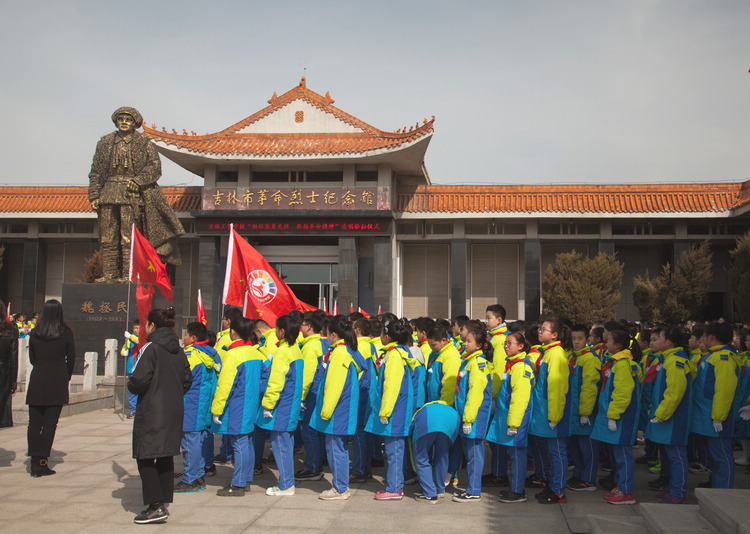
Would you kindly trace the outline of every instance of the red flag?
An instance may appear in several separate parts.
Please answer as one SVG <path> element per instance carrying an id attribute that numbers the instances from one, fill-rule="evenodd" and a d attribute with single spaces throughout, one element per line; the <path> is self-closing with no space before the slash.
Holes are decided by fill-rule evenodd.
<path id="1" fill-rule="evenodd" d="M 325 297 L 323 300 L 323 306 L 322 310 L 327 313 L 327 302 Z"/>
<path id="2" fill-rule="evenodd" d="M 337 299 L 334 303 L 334 305 L 332 315 L 334 316 L 338 315 L 338 312 Z"/>
<path id="3" fill-rule="evenodd" d="M 378 308 L 377 315 L 381 315 L 382 314 L 381 309 L 381 305 L 379 305 Z"/>
<path id="4" fill-rule="evenodd" d="M 223 303 L 238 306 L 245 306 L 245 300 L 247 296 L 246 316 L 262 319 L 272 326 L 278 317 L 293 309 L 304 311 L 317 309 L 301 302 L 267 262 L 264 258 L 231 227 L 226 272 L 223 293 Z"/>
<path id="5" fill-rule="evenodd" d="M 202 300 L 201 291 L 202 290 L 198 289 L 197 312 L 198 321 L 202 323 L 207 327 L 207 320 L 204 305 Z"/>
<path id="6" fill-rule="evenodd" d="M 133 224 L 132 230 L 129 280 L 133 281 L 137 281 L 137 277 L 140 277 L 140 282 L 153 284 L 157 286 L 161 292 L 170 302 L 173 298 L 171 285 L 166 270 L 166 265 L 162 262 L 154 248 L 141 234 Z M 143 328 L 146 323 L 142 323 Z"/>
<path id="7" fill-rule="evenodd" d="M 354 312 L 354 310 L 353 303 L 350 303 L 350 314 Z"/>
<path id="8" fill-rule="evenodd" d="M 136 300 L 140 326 L 141 324 L 141 332 L 138 337 L 139 341 L 139 351 L 145 346 L 147 337 L 145 333 L 145 327 L 147 323 L 147 318 L 150 311 L 153 295 L 155 291 L 153 286 L 140 283 L 140 281 L 136 280 Z"/>
<path id="9" fill-rule="evenodd" d="M 358 307 L 358 311 L 368 319 L 369 319 L 372 317 L 360 307 Z"/>

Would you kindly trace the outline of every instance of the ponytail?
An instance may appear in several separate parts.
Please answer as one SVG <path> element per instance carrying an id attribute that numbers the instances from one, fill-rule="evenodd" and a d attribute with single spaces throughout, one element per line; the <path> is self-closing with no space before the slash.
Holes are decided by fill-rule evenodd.
<path id="1" fill-rule="evenodd" d="M 295 344 L 299 334 L 300 322 L 295 317 L 288 315 L 283 315 L 276 320 L 276 327 L 284 330 L 284 339 L 290 347 Z"/>
<path id="2" fill-rule="evenodd" d="M 350 322 L 342 318 L 331 320 L 328 327 L 329 332 L 335 333 L 339 338 L 344 340 L 346 345 L 353 350 L 357 350 L 358 345 L 356 335 Z"/>
<path id="3" fill-rule="evenodd" d="M 467 335 L 473 335 L 476 342 L 485 357 L 489 362 L 493 362 L 494 348 L 489 339 L 488 332 L 484 324 L 479 326 L 468 329 Z"/>

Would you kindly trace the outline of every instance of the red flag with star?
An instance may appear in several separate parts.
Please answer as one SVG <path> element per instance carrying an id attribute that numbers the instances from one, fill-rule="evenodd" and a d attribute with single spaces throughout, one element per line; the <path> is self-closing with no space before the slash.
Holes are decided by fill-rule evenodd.
<path id="1" fill-rule="evenodd" d="M 232 226 L 230 233 L 223 297 L 223 303 L 245 308 L 245 315 L 250 318 L 262 319 L 274 327 L 276 319 L 294 309 L 302 311 L 315 310 L 314 306 L 301 302 L 261 254 L 236 232 Z"/>
<path id="2" fill-rule="evenodd" d="M 166 265 L 162 262 L 153 246 L 150 242 L 146 240 L 133 224 L 132 231 L 129 280 L 136 282 L 140 276 L 140 282 L 145 284 L 150 283 L 159 288 L 163 296 L 171 301 L 173 297 L 172 288 L 166 270 Z"/>

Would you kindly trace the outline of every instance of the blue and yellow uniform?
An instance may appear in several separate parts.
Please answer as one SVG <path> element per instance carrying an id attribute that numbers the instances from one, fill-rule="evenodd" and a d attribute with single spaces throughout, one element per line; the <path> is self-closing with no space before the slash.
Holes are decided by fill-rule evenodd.
<path id="1" fill-rule="evenodd" d="M 262 401 L 262 410 L 270 412 L 271 417 L 265 417 L 264 411 L 260 413 L 256 425 L 271 432 L 271 445 L 279 472 L 279 489 L 284 490 L 294 487 L 293 445 L 292 434 L 296 429 L 300 416 L 303 388 L 304 360 L 300 349 L 296 341 L 290 346 L 286 340 L 280 340 L 273 354 L 266 388 Z"/>
<path id="2" fill-rule="evenodd" d="M 707 438 L 709 454 L 712 461 L 711 483 L 713 488 L 732 488 L 734 480 L 734 461 L 731 446 L 731 441 L 734 429 L 735 411 L 735 395 L 741 368 L 741 361 L 734 347 L 729 345 L 717 345 L 709 348 L 708 353 L 699 360 L 697 374 L 693 389 L 693 408 L 692 421 L 690 430 Z"/>
<path id="3" fill-rule="evenodd" d="M 377 381 L 369 392 L 371 410 L 364 430 L 376 435 L 383 436 L 388 463 L 386 492 L 395 493 L 403 490 L 403 468 L 406 437 L 409 433 L 412 417 L 418 406 L 415 406 L 416 396 L 412 372 L 419 366 L 419 362 L 413 357 L 407 347 L 393 342 L 382 347 L 377 370 Z"/>
<path id="4" fill-rule="evenodd" d="M 260 408 L 261 386 L 267 372 L 264 355 L 249 341 L 237 340 L 226 346 L 210 412 L 219 419 L 222 424 L 212 423 L 212 431 L 226 436 L 228 445 L 233 453 L 234 469 L 231 485 L 238 487 L 245 487 L 247 483 L 253 480 L 253 470 L 255 463 L 255 453 L 251 437 Z"/>
<path id="5" fill-rule="evenodd" d="M 259 343 L 259 349 L 267 358 L 274 353 L 278 346 L 279 341 L 277 337 L 274 329 L 270 329 L 260 336 Z"/>
<path id="6" fill-rule="evenodd" d="M 319 334 L 312 334 L 301 341 L 301 350 L 304 362 L 302 401 L 305 407 L 300 416 L 299 427 L 305 450 L 305 469 L 311 473 L 320 473 L 323 464 L 324 437 L 318 433 L 315 429 L 310 427 L 310 419 L 317 400 L 318 388 L 323 372 L 322 364 L 323 356 L 328 350 L 330 345 L 328 339 L 323 337 Z"/>
<path id="7" fill-rule="evenodd" d="M 136 362 L 138 351 L 138 337 L 132 334 L 126 339 L 121 350 L 121 355 L 126 358 L 126 374 L 129 379 Z M 135 414 L 137 405 L 137 396 L 129 391 L 128 392 L 128 397 L 130 414 Z"/>
<path id="8" fill-rule="evenodd" d="M 509 454 L 511 458 L 511 468 L 512 478 L 510 482 L 511 490 L 516 493 L 523 493 L 527 459 L 527 441 L 533 405 L 532 392 L 535 380 L 534 373 L 534 365 L 524 352 L 511 356 L 506 356 L 504 371 L 500 377 L 502 381 L 501 386 L 495 401 L 495 412 L 487 433 L 487 440 L 500 446 L 499 455 L 504 459 Z"/>
<path id="9" fill-rule="evenodd" d="M 333 474 L 332 486 L 341 494 L 349 489 L 349 470 L 348 437 L 354 435 L 357 429 L 360 395 L 360 387 L 359 380 L 363 373 L 369 373 L 370 369 L 359 351 L 350 349 L 342 339 L 330 347 L 323 361 L 324 373 L 320 383 L 317 400 L 310 423 L 311 427 L 324 434 L 329 465 Z"/>
<path id="10" fill-rule="evenodd" d="M 373 435 L 365 431 L 365 425 L 369 416 L 370 407 L 369 400 L 369 390 L 377 380 L 376 369 L 378 354 L 373 342 L 368 336 L 357 337 L 358 350 L 364 359 L 368 371 L 366 379 L 369 383 L 360 389 L 360 396 L 358 414 L 357 430 L 352 440 L 352 470 L 356 476 L 363 476 L 367 472 L 371 471 L 373 454 Z"/>
<path id="11" fill-rule="evenodd" d="M 452 443 L 456 441 L 460 427 L 460 418 L 455 409 L 442 401 L 438 400 L 426 404 L 414 414 L 410 436 L 411 450 L 414 467 L 425 496 L 432 498 L 436 498 L 445 491 L 444 481 L 448 472 L 449 452 Z"/>
<path id="12" fill-rule="evenodd" d="M 501 375 L 504 374 L 506 355 L 504 345 L 508 332 L 505 323 L 493 329 L 488 332 L 488 338 L 494 349 L 493 358 L 493 362 L 498 362 L 497 366 L 490 364 L 493 386 L 493 399 L 496 398 L 502 383 Z"/>
<path id="13" fill-rule="evenodd" d="M 573 351 L 571 362 L 571 378 L 570 382 L 571 392 L 570 438 L 569 442 L 570 454 L 574 462 L 573 478 L 584 482 L 592 486 L 596 486 L 596 477 L 598 466 L 598 443 L 590 439 L 596 414 L 598 387 L 601 375 L 601 360 L 590 348 L 585 347 L 579 351 Z"/>
<path id="14" fill-rule="evenodd" d="M 483 440 L 489 424 L 492 401 L 492 380 L 489 364 L 482 351 L 476 351 L 471 354 L 465 355 L 462 359 L 457 380 L 455 400 L 455 407 L 461 418 L 463 425 L 471 425 L 470 431 L 461 435 L 467 459 L 467 470 L 468 482 L 466 491 L 467 495 L 481 495 L 481 477 L 484 464 L 484 449 Z"/>
<path id="15" fill-rule="evenodd" d="M 629 348 L 608 357 L 608 361 L 602 370 L 602 384 L 599 397 L 599 410 L 596 417 L 591 438 L 611 445 L 617 466 L 615 479 L 621 491 L 627 495 L 633 493 L 633 476 L 634 462 L 632 452 L 632 446 L 635 440 L 640 410 L 640 387 L 643 377 L 641 368 L 633 359 Z M 610 420 L 614 421 L 615 429 L 610 429 Z"/>
<path id="16" fill-rule="evenodd" d="M 452 339 L 453 344 L 461 356 L 465 351 L 465 346 L 459 335 L 455 336 L 453 336 Z"/>
<path id="17" fill-rule="evenodd" d="M 461 357 L 457 349 L 452 343 L 448 343 L 441 349 L 439 353 L 431 353 L 426 363 L 426 401 L 429 402 L 440 400 L 449 406 L 454 406 L 457 379 L 461 363 Z"/>
<path id="18" fill-rule="evenodd" d="M 669 349 L 662 353 L 664 362 L 658 370 L 653 386 L 649 421 L 645 435 L 652 442 L 661 444 L 665 453 L 661 459 L 661 476 L 669 479 L 670 493 L 674 496 L 682 499 L 686 499 L 688 468 L 687 447 L 692 401 L 692 382 L 696 374 L 695 368 L 688 354 L 678 347 Z"/>

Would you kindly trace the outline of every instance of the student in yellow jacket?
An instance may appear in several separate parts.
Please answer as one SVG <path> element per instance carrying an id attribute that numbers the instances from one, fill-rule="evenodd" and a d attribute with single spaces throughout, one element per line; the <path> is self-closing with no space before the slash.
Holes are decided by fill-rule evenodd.
<path id="1" fill-rule="evenodd" d="M 218 356 L 217 361 L 217 371 L 220 371 L 222 361 L 225 356 L 228 348 L 232 342 L 230 334 L 230 325 L 232 320 L 237 320 L 243 317 L 241 308 L 234 306 L 226 306 L 223 313 L 221 323 L 222 331 L 218 333 L 214 348 L 217 352 Z M 219 454 L 215 456 L 214 461 L 221 464 L 233 461 L 233 450 L 226 434 L 222 434 Z M 261 457 L 256 457 L 257 463 L 261 465 Z M 207 452 L 207 457 L 210 458 L 211 454 Z"/>
<path id="2" fill-rule="evenodd" d="M 259 350 L 268 358 L 274 353 L 277 347 L 279 340 L 275 329 L 272 329 L 268 323 L 262 320 L 255 320 L 255 333 L 259 341 Z M 298 334 L 292 341 L 293 343 L 297 341 Z"/>
<path id="3" fill-rule="evenodd" d="M 304 361 L 297 342 L 300 323 L 288 315 L 284 315 L 276 319 L 275 335 L 279 340 L 273 353 L 269 373 L 268 383 L 262 401 L 262 414 L 258 417 L 257 425 L 270 432 L 271 446 L 279 472 L 279 484 L 267 489 L 266 494 L 271 496 L 280 495 L 294 495 L 293 434 L 297 426 L 302 405 L 303 375 Z"/>
<path id="4" fill-rule="evenodd" d="M 506 357 L 504 345 L 508 332 L 505 322 L 506 310 L 500 303 L 487 306 L 485 316 L 488 332 L 489 340 L 494 350 L 493 360 L 490 364 L 493 388 L 492 393 L 493 402 L 496 399 L 502 383 L 502 376 L 504 372 Z M 490 441 L 489 446 L 491 454 L 490 461 L 490 472 L 482 478 L 482 485 L 493 487 L 507 484 L 507 455 L 505 448 L 494 442 Z"/>
<path id="5" fill-rule="evenodd" d="M 428 317 L 420 317 L 415 322 L 415 332 L 417 340 L 418 340 L 416 344 L 422 353 L 425 364 L 428 360 L 432 351 L 428 341 L 428 332 L 435 324 L 434 320 Z"/>
<path id="6" fill-rule="evenodd" d="M 369 398 L 360 398 L 360 403 L 358 409 L 357 431 L 352 439 L 352 472 L 350 476 L 350 482 L 364 482 L 372 477 L 372 466 L 374 441 L 372 435 L 364 430 L 368 414 Z M 357 349 L 373 372 L 377 367 L 378 353 L 371 339 L 372 330 L 371 321 L 364 317 L 356 320 L 352 326 L 357 339 Z"/>

